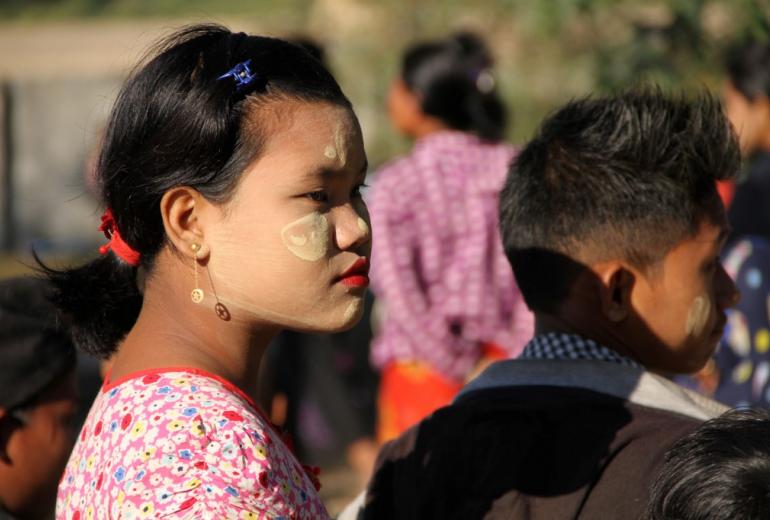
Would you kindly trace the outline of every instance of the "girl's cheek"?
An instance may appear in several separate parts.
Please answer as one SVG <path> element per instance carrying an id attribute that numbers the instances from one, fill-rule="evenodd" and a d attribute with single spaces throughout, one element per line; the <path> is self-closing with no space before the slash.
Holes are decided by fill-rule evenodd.
<path id="1" fill-rule="evenodd" d="M 318 212 L 313 212 L 288 224 L 281 231 L 281 237 L 286 248 L 297 257 L 303 260 L 313 262 L 325 257 L 329 247 L 329 226 L 326 217 Z"/>

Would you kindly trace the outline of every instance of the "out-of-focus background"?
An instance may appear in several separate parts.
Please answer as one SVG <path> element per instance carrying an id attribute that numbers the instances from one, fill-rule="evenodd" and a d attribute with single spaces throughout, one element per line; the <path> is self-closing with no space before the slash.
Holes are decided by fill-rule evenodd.
<path id="1" fill-rule="evenodd" d="M 515 144 L 527 140 L 543 116 L 569 98 L 652 81 L 667 89 L 692 90 L 705 87 L 719 93 L 723 75 L 723 54 L 727 46 L 750 37 L 766 36 L 770 1 L 751 0 L 445 0 L 0 0 L 0 277 L 29 271 L 31 247 L 50 263 L 63 263 L 93 255 L 103 238 L 98 230 L 100 210 L 89 174 L 106 116 L 122 80 L 152 42 L 184 24 L 211 20 L 245 32 L 283 37 L 311 37 L 324 45 L 329 66 L 352 101 L 362 124 L 370 164 L 375 167 L 408 149 L 408 145 L 390 126 L 384 106 L 388 85 L 397 73 L 401 51 L 411 43 L 466 28 L 484 37 L 495 55 L 498 87 L 513 116 L 508 138 Z M 333 513 L 358 484 L 348 473 L 333 473 L 322 492 Z"/>
<path id="2" fill-rule="evenodd" d="M 499 87 L 514 116 L 509 138 L 518 144 L 527 138 L 543 115 L 570 97 L 621 87 L 651 79 L 668 88 L 720 87 L 723 47 L 750 34 L 765 33 L 768 3 L 755 0 L 666 0 L 641 2 L 630 0 L 450 0 L 438 1 L 416 0 L 0 0 L 0 250 L 5 258 L 0 265 L 0 275 L 25 269 L 12 259 L 25 259 L 33 242 L 42 255 L 58 257 L 87 254 L 101 238 L 97 230 L 99 211 L 85 181 L 90 156 L 119 84 L 151 43 L 180 25 L 210 19 L 247 32 L 283 36 L 309 35 L 326 45 L 328 61 L 356 109 L 363 127 L 371 165 L 375 166 L 406 149 L 406 143 L 389 127 L 384 104 L 387 87 L 397 70 L 400 51 L 415 40 L 445 35 L 453 29 L 472 29 L 486 38 L 496 57 Z"/>

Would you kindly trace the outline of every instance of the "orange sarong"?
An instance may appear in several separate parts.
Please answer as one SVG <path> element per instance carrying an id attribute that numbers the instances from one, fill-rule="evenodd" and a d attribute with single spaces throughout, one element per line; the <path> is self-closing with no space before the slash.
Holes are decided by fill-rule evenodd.
<path id="1" fill-rule="evenodd" d="M 396 437 L 438 409 L 451 403 L 464 384 L 446 377 L 425 363 L 414 361 L 400 361 L 388 364 L 381 372 L 380 386 L 378 398 L 378 412 L 377 439 L 380 444 Z M 505 351 L 492 344 L 485 344 L 482 350 L 484 358 L 494 360 L 505 358 Z"/>

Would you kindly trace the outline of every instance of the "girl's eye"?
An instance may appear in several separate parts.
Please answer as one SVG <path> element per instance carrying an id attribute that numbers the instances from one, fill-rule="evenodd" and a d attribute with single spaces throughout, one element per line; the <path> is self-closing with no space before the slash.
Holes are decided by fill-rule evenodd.
<path id="1" fill-rule="evenodd" d="M 306 194 L 306 197 L 316 202 L 327 202 L 328 198 L 327 194 L 323 191 L 313 191 L 315 192 L 310 192 Z"/>

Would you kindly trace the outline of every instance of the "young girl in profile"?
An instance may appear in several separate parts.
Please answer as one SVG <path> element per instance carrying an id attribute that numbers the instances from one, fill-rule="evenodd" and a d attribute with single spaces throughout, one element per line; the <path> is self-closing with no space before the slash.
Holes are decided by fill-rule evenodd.
<path id="1" fill-rule="evenodd" d="M 515 150 L 502 142 L 506 120 L 505 109 L 496 91 L 491 58 L 483 43 L 471 34 L 458 34 L 446 39 L 415 45 L 405 52 L 400 76 L 392 84 L 387 105 L 396 130 L 415 141 L 413 151 L 378 170 L 370 201 L 373 225 L 378 230 L 373 268 L 373 288 L 384 309 L 384 318 L 372 348 L 373 362 L 382 369 L 379 408 L 378 435 L 380 442 L 393 438 L 438 408 L 449 403 L 465 381 L 495 358 L 515 356 L 532 336 L 532 318 L 514 282 L 512 272 L 504 256 L 497 228 L 497 196 Z"/>
<path id="2" fill-rule="evenodd" d="M 114 355 L 114 364 L 80 434 L 59 488 L 57 518 L 306 518 L 328 517 L 316 491 L 314 471 L 305 471 L 253 402 L 260 358 L 271 337 L 282 328 L 329 332 L 347 329 L 359 319 L 366 287 L 370 244 L 368 215 L 358 192 L 367 167 L 360 129 L 350 104 L 331 75 L 304 50 L 279 40 L 233 33 L 219 26 L 197 26 L 181 30 L 160 44 L 155 55 L 127 80 L 113 108 L 97 170 L 106 208 L 101 228 L 109 238 L 98 259 L 74 270 L 48 273 L 58 285 L 60 306 L 74 316 L 76 340 L 85 351 L 104 357 Z"/>

